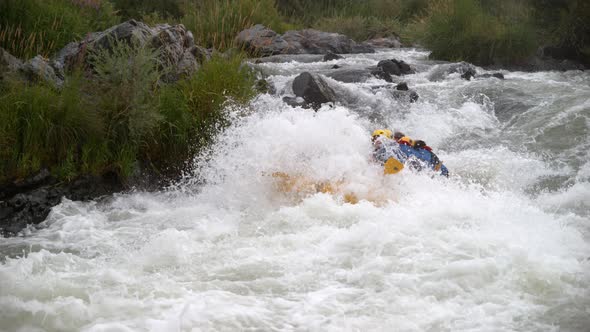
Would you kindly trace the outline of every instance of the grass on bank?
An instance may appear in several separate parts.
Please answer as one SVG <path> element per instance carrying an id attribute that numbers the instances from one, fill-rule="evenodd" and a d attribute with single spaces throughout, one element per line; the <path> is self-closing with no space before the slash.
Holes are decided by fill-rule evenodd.
<path id="1" fill-rule="evenodd" d="M 16 80 L 5 82 L 0 91 L 0 181 L 26 177 L 44 168 L 49 168 L 53 174 L 64 180 L 70 180 L 82 174 L 101 174 L 111 172 L 117 174 L 123 181 L 131 175 L 138 164 L 149 167 L 165 176 L 178 174 L 185 161 L 211 140 L 216 128 L 228 123 L 224 109 L 227 98 L 237 104 L 247 103 L 254 94 L 254 76 L 248 66 L 242 66 L 240 55 L 229 58 L 215 57 L 203 65 L 198 74 L 174 84 L 162 84 L 159 79 L 166 71 L 155 61 L 157 52 L 150 49 L 130 46 L 123 42 L 117 42 L 111 52 L 99 52 L 91 55 L 92 73 L 74 73 L 61 90 L 42 84 L 31 84 Z"/>
<path id="2" fill-rule="evenodd" d="M 504 7 L 499 1 L 493 9 L 498 13 L 492 16 L 491 10 L 486 11 L 480 2 L 476 0 L 439 0 L 431 4 L 425 17 L 417 20 L 406 29 L 406 33 L 419 40 L 432 51 L 431 58 L 453 61 L 463 60 L 482 65 L 518 63 L 532 54 L 536 48 L 535 32 L 531 23 L 530 12 L 527 7 L 516 4 Z"/>
<path id="3" fill-rule="evenodd" d="M 70 42 L 84 38 L 88 32 L 103 30 L 119 22 L 118 18 L 110 2 L 101 0 L 1 0 L 0 5 L 0 46 L 15 56 L 26 60 L 38 54 L 48 57 Z"/>

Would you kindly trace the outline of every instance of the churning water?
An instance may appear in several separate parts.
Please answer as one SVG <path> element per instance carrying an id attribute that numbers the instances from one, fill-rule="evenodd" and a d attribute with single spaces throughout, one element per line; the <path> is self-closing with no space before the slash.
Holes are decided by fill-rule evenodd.
<path id="1" fill-rule="evenodd" d="M 403 50 L 366 55 L 351 55 L 341 60 L 320 63 L 320 57 L 305 56 L 258 64 L 280 96 L 260 95 L 246 110 L 228 110 L 237 120 L 221 134 L 211 152 L 195 162 L 194 173 L 170 190 L 156 193 L 135 192 L 88 203 L 65 201 L 53 210 L 41 229 L 28 231 L 25 236 L 0 240 L 0 331 L 519 331 L 590 331 L 590 74 L 579 72 L 503 72 L 507 79 L 479 78 L 466 82 L 457 74 L 439 75 L 443 64 L 427 61 L 425 51 Z M 327 79 L 343 101 L 314 112 L 288 106 L 280 98 L 291 93 L 291 82 L 302 70 L 326 74 L 335 63 L 350 68 L 366 67 L 393 56 L 412 64 L 419 72 L 402 78 L 421 96 L 416 104 L 395 101 L 383 81 L 372 79 L 362 83 L 343 83 Z M 451 170 L 450 179 L 407 171 L 384 177 L 380 167 L 371 163 L 370 133 L 378 127 L 387 127 L 426 141 Z M 338 181 L 343 189 L 365 199 L 356 204 L 346 203 L 341 194 L 278 192 L 272 172 L 282 172 L 320 181 Z"/>

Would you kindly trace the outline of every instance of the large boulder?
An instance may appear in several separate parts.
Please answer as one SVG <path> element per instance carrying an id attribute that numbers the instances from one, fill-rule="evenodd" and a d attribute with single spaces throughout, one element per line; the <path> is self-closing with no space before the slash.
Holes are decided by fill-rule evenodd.
<path id="1" fill-rule="evenodd" d="M 251 53 L 257 56 L 266 56 L 280 54 L 295 54 L 291 52 L 288 52 L 289 48 L 289 44 L 278 34 L 274 31 L 260 24 L 248 29 L 241 31 L 236 38 L 236 41 Z"/>
<path id="2" fill-rule="evenodd" d="M 24 65 L 20 67 L 20 71 L 28 80 L 33 81 L 42 81 L 59 88 L 63 85 L 64 81 L 63 77 L 57 74 L 54 69 L 50 64 L 48 60 L 39 55 L 27 61 Z"/>
<path id="3" fill-rule="evenodd" d="M 336 102 L 336 95 L 334 91 L 322 77 L 316 74 L 312 74 L 308 72 L 303 72 L 294 79 L 292 87 L 295 95 L 302 98 L 306 103 L 308 105 L 316 110 L 320 108 L 322 103 L 332 102 Z"/>
<path id="4" fill-rule="evenodd" d="M 338 54 L 361 53 L 373 53 L 374 49 L 367 44 L 361 43 L 357 43 L 345 35 L 309 29 L 294 31 L 288 31 L 284 34 L 280 35 L 262 25 L 256 25 L 251 28 L 241 31 L 236 38 L 236 42 L 247 50 L 252 54 L 258 56 L 266 56 L 280 54 L 325 54 L 329 52 Z"/>
<path id="5" fill-rule="evenodd" d="M 90 52 L 102 49 L 111 50 L 115 41 L 121 41 L 141 47 L 149 47 L 159 50 L 159 60 L 162 65 L 172 66 L 173 72 L 170 76 L 175 79 L 184 75 L 189 75 L 195 72 L 203 60 L 209 56 L 207 52 L 194 44 L 194 37 L 182 24 L 176 25 L 157 25 L 153 28 L 139 21 L 129 20 L 101 32 L 90 33 L 81 41 L 68 44 L 53 57 L 50 63 L 59 77 L 78 64 L 84 63 L 87 59 L 86 55 Z"/>
<path id="6" fill-rule="evenodd" d="M 414 70 L 410 66 L 410 65 L 405 62 L 401 60 L 393 59 L 388 60 L 383 60 L 378 62 L 377 67 L 381 68 L 384 72 L 391 75 L 400 76 L 414 73 Z"/>

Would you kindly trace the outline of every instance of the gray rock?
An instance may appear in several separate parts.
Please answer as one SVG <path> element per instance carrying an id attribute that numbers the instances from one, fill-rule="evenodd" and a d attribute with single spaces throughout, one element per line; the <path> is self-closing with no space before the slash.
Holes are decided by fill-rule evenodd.
<path id="1" fill-rule="evenodd" d="M 396 63 L 391 60 L 381 60 L 377 65 L 377 67 L 381 69 L 384 72 L 390 75 L 401 76 L 402 72 L 401 73 L 401 69 Z"/>
<path id="2" fill-rule="evenodd" d="M 0 48 L 0 72 L 9 71 L 16 71 L 24 64 L 19 59 L 13 56 L 5 50 L 2 48 Z"/>
<path id="3" fill-rule="evenodd" d="M 371 77 L 371 73 L 369 70 L 359 69 L 352 69 L 345 68 L 339 69 L 326 74 L 326 76 L 338 81 L 346 83 L 357 83 L 366 81 L 367 79 Z"/>
<path id="4" fill-rule="evenodd" d="M 326 53 L 323 59 L 324 62 L 334 60 L 343 59 L 343 57 L 339 55 L 329 51 L 330 52 Z"/>
<path id="5" fill-rule="evenodd" d="M 397 37 L 388 37 L 386 38 L 376 38 L 366 41 L 365 43 L 373 47 L 378 48 L 401 48 L 402 44 Z"/>
<path id="6" fill-rule="evenodd" d="M 87 59 L 86 54 L 98 49 L 110 49 L 115 40 L 127 42 L 139 46 L 147 46 L 159 50 L 159 59 L 160 63 L 168 65 L 173 69 L 168 78 L 177 78 L 193 74 L 202 62 L 210 58 L 209 52 L 203 48 L 195 45 L 193 34 L 185 28 L 182 24 L 174 25 L 163 24 L 151 28 L 144 23 L 133 20 L 129 20 L 101 32 L 90 33 L 83 41 L 68 44 L 53 57 L 51 65 L 55 70 L 57 76 L 62 77 L 77 64 L 83 64 Z"/>
<path id="7" fill-rule="evenodd" d="M 370 72 L 374 77 L 382 79 L 386 81 L 387 82 L 393 82 L 393 80 L 390 73 L 386 72 L 382 67 L 377 67 Z"/>
<path id="8" fill-rule="evenodd" d="M 42 81 L 47 83 L 55 87 L 60 88 L 64 82 L 63 78 L 60 78 L 55 72 L 54 68 L 50 65 L 48 60 L 39 55 L 27 61 L 20 69 L 20 71 L 28 80 L 35 81 Z"/>
<path id="9" fill-rule="evenodd" d="M 325 54 L 329 52 L 338 54 L 359 53 L 373 53 L 374 49 L 367 44 L 355 42 L 343 34 L 325 32 L 312 29 L 307 29 L 296 31 L 292 30 L 280 35 L 262 25 L 255 25 L 254 27 L 241 31 L 236 38 L 237 44 L 256 56 L 267 56 L 281 54 Z"/>
<path id="10" fill-rule="evenodd" d="M 391 91 L 392 95 L 395 99 L 403 102 L 412 103 L 417 101 L 419 97 L 416 91 L 412 90 L 396 90 L 398 89 Z"/>
<path id="11" fill-rule="evenodd" d="M 429 76 L 429 81 L 438 81 L 442 80 L 452 73 L 459 73 L 463 79 L 469 79 L 477 74 L 475 66 L 469 63 L 465 62 L 460 62 L 458 63 L 443 64 L 435 68 Z"/>
<path id="12" fill-rule="evenodd" d="M 252 54 L 259 56 L 266 56 L 278 54 L 295 54 L 292 52 L 288 52 L 289 48 L 289 44 L 278 34 L 272 30 L 259 24 L 251 28 L 241 31 L 236 38 L 237 43 L 243 47 Z"/>
<path id="13" fill-rule="evenodd" d="M 24 181 L 25 183 L 8 184 L 6 187 L 12 188 L 10 192 L 2 191 L 2 201 L 0 201 L 0 235 L 5 236 L 15 235 L 29 225 L 36 225 L 44 221 L 53 207 L 61 202 L 62 197 L 66 197 L 72 200 L 89 200 L 123 190 L 123 185 L 114 177 L 99 177 L 89 176 L 83 177 L 69 183 L 61 183 L 49 175 L 47 171 L 42 172 Z"/>
<path id="14" fill-rule="evenodd" d="M 504 79 L 504 75 L 501 73 L 497 72 L 495 73 L 487 73 L 480 75 L 476 76 L 478 77 L 483 78 L 497 78 L 502 80 Z"/>
<path id="15" fill-rule="evenodd" d="M 317 110 L 321 107 L 321 104 L 329 102 L 336 102 L 336 95 L 334 91 L 322 77 L 316 74 L 311 74 L 308 72 L 304 72 L 295 78 L 293 82 L 293 91 L 297 97 L 301 97 L 305 100 L 306 104 Z"/>
<path id="16" fill-rule="evenodd" d="M 396 90 L 403 91 L 409 91 L 409 88 L 406 82 L 401 82 L 395 86 Z"/>

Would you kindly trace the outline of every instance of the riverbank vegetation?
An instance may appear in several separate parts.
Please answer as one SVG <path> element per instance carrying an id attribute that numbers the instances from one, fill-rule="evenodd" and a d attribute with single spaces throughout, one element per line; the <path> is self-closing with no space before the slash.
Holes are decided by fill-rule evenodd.
<path id="1" fill-rule="evenodd" d="M 195 75 L 171 84 L 161 83 L 167 69 L 154 61 L 156 50 L 120 44 L 111 52 L 91 54 L 91 68 L 82 66 L 69 74 L 62 89 L 40 83 L 28 83 L 4 77 L 0 90 L 0 182 L 29 176 L 42 168 L 48 168 L 60 179 L 69 180 L 81 174 L 112 172 L 124 179 L 130 176 L 138 163 L 162 174 L 179 172 L 186 161 L 212 140 L 212 128 L 225 124 L 224 105 L 228 102 L 243 104 L 255 95 L 253 73 L 241 64 L 244 55 L 234 49 L 234 39 L 238 32 L 255 24 L 263 24 L 280 33 L 292 29 L 312 28 L 343 33 L 358 41 L 379 37 L 399 36 L 406 45 L 420 45 L 431 49 L 433 58 L 452 61 L 463 60 L 483 65 L 510 65 L 524 61 L 543 46 L 549 46 L 553 56 L 590 63 L 590 3 L 583 0 L 366 0 L 120 0 L 2 0 L 0 4 L 0 47 L 24 60 L 39 54 L 48 58 L 71 41 L 84 39 L 91 32 L 100 31 L 131 18 L 153 25 L 161 23 L 182 23 L 193 33 L 196 44 L 234 55 L 216 56 L 203 64 Z"/>

